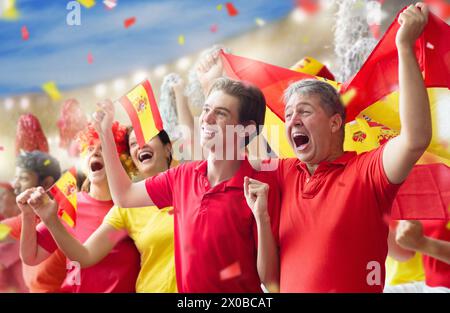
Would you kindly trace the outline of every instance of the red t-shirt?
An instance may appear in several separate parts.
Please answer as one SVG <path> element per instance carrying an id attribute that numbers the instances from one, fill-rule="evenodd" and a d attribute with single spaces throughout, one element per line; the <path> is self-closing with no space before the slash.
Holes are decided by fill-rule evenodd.
<path id="1" fill-rule="evenodd" d="M 80 293 L 102 293 L 125 292 L 135 292 L 135 285 L 138 274 L 140 270 L 140 256 L 132 240 L 127 236 L 120 241 L 104 259 L 95 265 L 87 268 L 79 269 L 75 266 L 71 265 L 69 260 L 67 260 L 67 266 L 68 270 L 66 278 L 63 283 L 61 289 L 62 292 Z M 79 241 L 84 243 L 89 237 L 101 224 L 104 217 L 113 205 L 113 201 L 100 201 L 93 198 L 84 192 L 77 193 L 77 215 L 76 226 L 72 229 L 67 226 L 67 228 Z M 48 229 L 42 223 L 37 226 L 37 235 L 38 243 L 49 252 L 53 252 L 57 246 Z M 76 285 L 78 280 L 81 285 Z"/>
<path id="2" fill-rule="evenodd" d="M 207 178 L 207 161 L 188 162 L 146 180 L 146 188 L 150 197 L 158 208 L 173 206 L 174 215 L 175 258 L 178 292 L 261 292 L 260 281 L 257 271 L 257 242 L 256 223 L 252 212 L 245 200 L 243 189 L 244 176 L 248 176 L 270 184 L 269 207 L 273 232 L 276 237 L 278 227 L 279 193 L 276 186 L 276 178 L 274 173 L 256 172 L 245 159 L 236 174 L 229 180 L 211 187 Z"/>
<path id="3" fill-rule="evenodd" d="M 445 287 L 450 288 L 450 265 L 431 257 L 424 254 L 423 257 L 423 261 L 425 274 L 426 284 L 431 287 Z M 446 225 L 450 225 L 450 220 L 422 220 L 424 235 L 428 237 L 445 241 L 450 241 L 450 228 Z"/>
<path id="4" fill-rule="evenodd" d="M 400 185 L 390 184 L 386 176 L 382 164 L 382 147 L 369 152 L 358 155 L 348 152 L 332 162 L 322 162 L 311 177 L 305 164 L 297 159 L 281 160 L 278 169 L 278 178 L 282 193 L 280 221 L 280 292 L 382 292 L 385 278 L 385 270 L 384 265 L 387 253 L 387 243 L 388 227 L 383 220 L 383 215 L 389 213 L 393 200 Z M 379 262 L 375 266 L 372 261 Z"/>
<path id="5" fill-rule="evenodd" d="M 30 266 L 22 263 L 22 272 L 25 283 L 31 293 L 51 293 L 60 292 L 61 285 L 66 275 L 66 270 L 65 257 L 59 249 L 51 254 L 46 260 L 35 266 Z M 11 229 L 9 236 L 20 241 L 22 222 L 22 217 L 20 215 L 3 220 L 1 223 L 8 225 Z"/>

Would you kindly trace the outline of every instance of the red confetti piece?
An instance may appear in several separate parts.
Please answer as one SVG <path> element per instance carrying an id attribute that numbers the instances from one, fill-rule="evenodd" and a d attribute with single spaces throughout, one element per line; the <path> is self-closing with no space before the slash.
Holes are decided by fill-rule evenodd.
<path id="1" fill-rule="evenodd" d="M 369 26 L 370 30 L 375 39 L 379 39 L 381 34 L 380 31 L 380 25 L 376 24 L 372 24 L 370 25 Z"/>
<path id="2" fill-rule="evenodd" d="M 233 278 L 241 275 L 241 271 L 239 262 L 236 262 L 234 263 L 220 271 L 220 278 L 221 280 L 225 280 Z"/>
<path id="3" fill-rule="evenodd" d="M 212 26 L 211 24 L 210 31 L 214 33 L 217 32 L 218 28 L 218 25 L 217 24 L 213 24 Z"/>
<path id="4" fill-rule="evenodd" d="M 89 52 L 87 58 L 88 63 L 91 64 L 92 64 L 94 60 L 93 57 L 92 53 Z"/>
<path id="5" fill-rule="evenodd" d="M 226 6 L 228 13 L 229 16 L 234 16 L 238 15 L 239 12 L 238 11 L 233 4 L 234 3 L 228 2 L 227 1 Z"/>
<path id="6" fill-rule="evenodd" d="M 317 13 L 320 8 L 318 1 L 319 0 L 297 0 L 296 3 L 298 8 L 302 9 L 307 13 L 311 15 Z"/>
<path id="7" fill-rule="evenodd" d="M 4 151 L 4 147 L 2 146 L 0 146 L 0 151 Z"/>
<path id="8" fill-rule="evenodd" d="M 21 31 L 22 35 L 22 39 L 24 40 L 28 40 L 29 38 L 29 34 L 28 30 L 26 26 L 22 26 Z"/>
<path id="9" fill-rule="evenodd" d="M 136 20 L 136 18 L 134 17 L 133 17 L 126 19 L 124 22 L 124 26 L 125 28 L 129 28 L 131 26 L 135 24 Z"/>

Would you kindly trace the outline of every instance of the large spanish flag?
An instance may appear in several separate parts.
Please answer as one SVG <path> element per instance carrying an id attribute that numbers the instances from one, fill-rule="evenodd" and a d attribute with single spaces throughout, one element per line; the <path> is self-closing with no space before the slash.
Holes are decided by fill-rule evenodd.
<path id="1" fill-rule="evenodd" d="M 141 147 L 160 132 L 163 128 L 163 124 L 151 86 L 148 80 L 138 85 L 119 100 L 125 109 L 132 123 L 139 146 Z"/>
<path id="2" fill-rule="evenodd" d="M 77 192 L 76 169 L 72 168 L 64 173 L 56 183 L 48 190 L 52 195 L 59 205 L 58 215 L 71 227 L 74 227 L 76 224 L 77 200 Z"/>

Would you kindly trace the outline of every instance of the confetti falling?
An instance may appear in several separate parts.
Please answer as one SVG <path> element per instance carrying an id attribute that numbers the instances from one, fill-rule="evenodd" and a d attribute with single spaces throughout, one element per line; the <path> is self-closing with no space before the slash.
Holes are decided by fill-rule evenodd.
<path id="1" fill-rule="evenodd" d="M 256 18 L 255 21 L 256 25 L 258 25 L 260 27 L 264 26 L 266 24 L 265 20 L 264 20 L 261 18 Z"/>
<path id="2" fill-rule="evenodd" d="M 370 23 L 369 28 L 372 34 L 375 39 L 379 39 L 381 36 L 380 25 L 378 24 L 371 24 Z"/>
<path id="3" fill-rule="evenodd" d="M 95 5 L 96 4 L 95 0 L 77 0 L 78 2 L 86 8 L 89 9 Z"/>
<path id="4" fill-rule="evenodd" d="M 212 26 L 211 24 L 210 31 L 214 33 L 218 31 L 218 25 L 217 24 L 213 24 Z"/>
<path id="5" fill-rule="evenodd" d="M 178 38 L 178 44 L 180 45 L 184 45 L 185 41 L 185 39 L 184 35 L 179 35 Z"/>
<path id="6" fill-rule="evenodd" d="M 29 32 L 26 26 L 22 26 L 21 30 L 22 38 L 22 39 L 26 41 L 27 40 L 29 39 Z"/>
<path id="7" fill-rule="evenodd" d="M 20 14 L 16 7 L 16 0 L 3 0 L 1 1 L 0 2 L 0 19 L 8 20 L 13 21 L 18 19 Z"/>
<path id="8" fill-rule="evenodd" d="M 302 39 L 302 43 L 304 44 L 308 44 L 310 40 L 308 36 L 303 36 Z"/>
<path id="9" fill-rule="evenodd" d="M 135 17 L 131 17 L 127 19 L 124 22 L 124 27 L 127 28 L 128 28 L 135 24 L 136 20 L 136 18 Z"/>
<path id="10" fill-rule="evenodd" d="M 51 164 L 51 162 L 48 158 L 47 160 L 45 160 L 43 164 L 45 165 L 43 166 L 47 166 Z"/>
<path id="11" fill-rule="evenodd" d="M 50 81 L 48 82 L 47 82 L 42 85 L 42 89 L 48 94 L 53 101 L 57 101 L 61 99 L 62 97 L 56 84 L 54 81 Z"/>
<path id="12" fill-rule="evenodd" d="M 4 147 L 2 146 L 0 146 L 0 151 L 4 151 Z"/>
<path id="13" fill-rule="evenodd" d="M 105 6 L 108 10 L 111 10 L 117 6 L 117 0 L 104 0 L 103 2 Z"/>
<path id="14" fill-rule="evenodd" d="M 235 7 L 232 2 L 227 2 L 226 5 L 227 11 L 229 16 L 234 16 L 238 15 L 239 12 L 238 11 Z"/>
<path id="15" fill-rule="evenodd" d="M 433 50 L 434 49 L 434 45 L 429 42 L 427 42 L 426 45 L 427 48 Z"/>
<path id="16" fill-rule="evenodd" d="M 239 262 L 236 262 L 234 263 L 220 271 L 220 278 L 221 280 L 225 280 L 240 276 L 241 274 L 241 270 Z"/>
<path id="17" fill-rule="evenodd" d="M 89 52 L 87 58 L 87 62 L 90 64 L 92 64 L 94 60 L 93 56 L 91 52 Z"/>
<path id="18" fill-rule="evenodd" d="M 4 240 L 9 234 L 11 230 L 12 229 L 8 226 L 4 224 L 1 224 L 0 222 L 0 241 Z"/>
<path id="19" fill-rule="evenodd" d="M 224 5 L 220 4 L 216 6 L 216 9 L 219 11 L 221 11 L 223 7 L 223 6 Z"/>
<path id="20" fill-rule="evenodd" d="M 297 0 L 296 3 L 298 8 L 303 9 L 306 13 L 311 14 L 317 13 L 318 12 L 320 8 L 319 4 L 317 0 Z"/>
<path id="21" fill-rule="evenodd" d="M 345 107 L 347 106 L 356 95 L 356 91 L 355 89 L 351 89 L 345 92 L 345 93 L 341 95 L 341 99 L 344 106 Z"/>

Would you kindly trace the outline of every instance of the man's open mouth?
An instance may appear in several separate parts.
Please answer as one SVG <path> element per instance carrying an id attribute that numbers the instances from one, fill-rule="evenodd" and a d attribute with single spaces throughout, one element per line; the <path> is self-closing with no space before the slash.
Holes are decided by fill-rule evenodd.
<path id="1" fill-rule="evenodd" d="M 295 149 L 296 148 L 301 150 L 304 149 L 309 142 L 309 138 L 306 134 L 300 133 L 295 133 L 292 135 L 292 139 L 295 145 Z"/>

